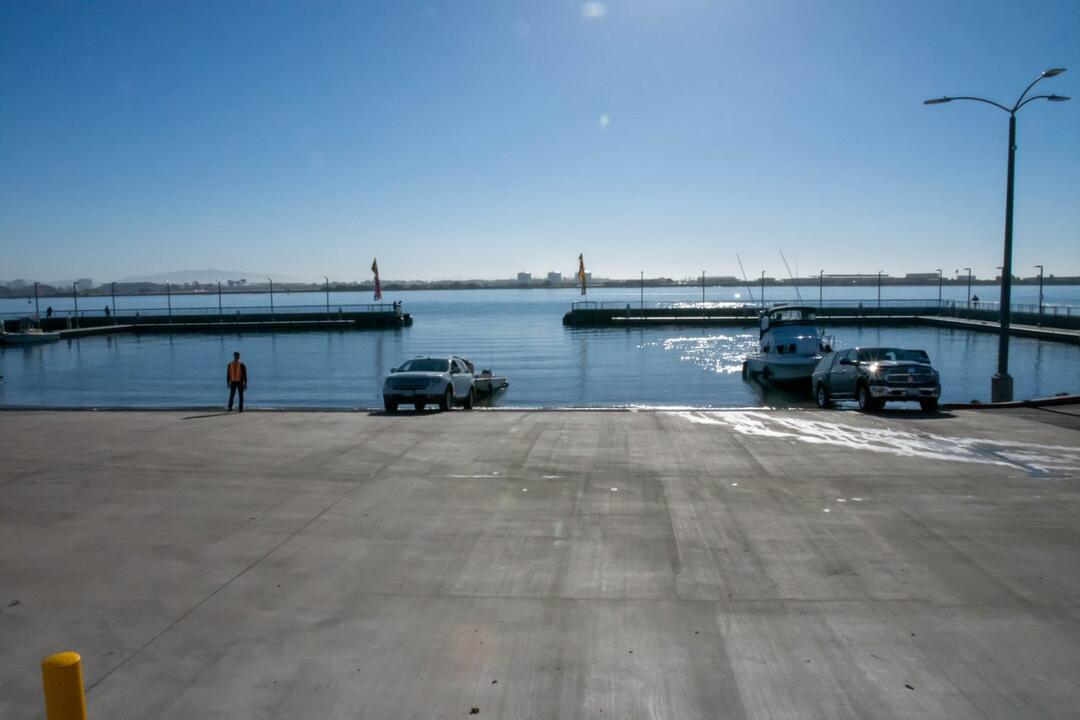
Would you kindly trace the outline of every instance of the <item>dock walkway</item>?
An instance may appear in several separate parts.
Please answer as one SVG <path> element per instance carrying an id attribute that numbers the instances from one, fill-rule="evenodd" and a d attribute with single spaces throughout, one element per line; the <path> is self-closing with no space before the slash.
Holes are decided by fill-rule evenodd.
<path id="1" fill-rule="evenodd" d="M 1024 324 L 1010 323 L 1009 330 L 1010 335 L 1034 338 L 1042 340 L 1080 344 L 1080 330 Z M 919 316 L 915 319 L 920 324 L 984 332 L 1000 333 L 1000 322 L 992 321 L 936 316 Z"/>

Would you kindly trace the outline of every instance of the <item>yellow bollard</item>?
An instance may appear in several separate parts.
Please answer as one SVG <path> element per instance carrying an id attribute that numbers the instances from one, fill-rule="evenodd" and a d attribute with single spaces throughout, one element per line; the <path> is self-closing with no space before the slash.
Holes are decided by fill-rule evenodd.
<path id="1" fill-rule="evenodd" d="M 62 652 L 46 658 L 42 663 L 42 670 L 47 720 L 86 720 L 86 707 L 80 654 L 73 652 Z"/>

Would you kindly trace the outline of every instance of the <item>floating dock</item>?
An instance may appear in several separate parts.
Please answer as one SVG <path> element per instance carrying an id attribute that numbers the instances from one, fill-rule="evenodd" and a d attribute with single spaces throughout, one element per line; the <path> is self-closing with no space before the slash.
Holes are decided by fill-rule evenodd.
<path id="1" fill-rule="evenodd" d="M 757 328 L 759 323 L 759 309 L 754 306 L 711 306 L 707 305 L 639 306 L 605 302 L 576 302 L 563 317 L 563 324 L 572 327 L 646 327 L 681 326 Z M 818 308 L 816 322 L 828 326 L 888 326 L 923 325 L 983 332 L 999 333 L 1000 327 L 997 310 L 965 308 L 958 312 L 953 306 L 908 302 L 909 303 L 867 306 L 831 305 Z M 1066 312 L 1043 313 L 1029 312 L 1013 312 L 1010 324 L 1010 335 L 1075 344 L 1080 343 L 1080 308 L 1063 308 Z"/>

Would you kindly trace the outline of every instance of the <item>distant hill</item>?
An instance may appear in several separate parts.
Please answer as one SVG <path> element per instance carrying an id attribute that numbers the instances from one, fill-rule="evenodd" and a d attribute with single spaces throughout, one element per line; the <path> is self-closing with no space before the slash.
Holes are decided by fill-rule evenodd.
<path id="1" fill-rule="evenodd" d="M 132 283 L 146 282 L 157 283 L 163 283 L 167 281 L 173 283 L 197 282 L 202 283 L 212 283 L 218 280 L 226 281 L 246 279 L 248 283 L 255 284 L 262 282 L 267 277 L 267 273 L 228 270 L 207 269 L 203 270 L 183 270 L 147 275 L 134 276 L 125 278 L 117 282 Z M 303 280 L 292 276 L 268 274 L 274 281 L 286 283 L 303 282 Z"/>

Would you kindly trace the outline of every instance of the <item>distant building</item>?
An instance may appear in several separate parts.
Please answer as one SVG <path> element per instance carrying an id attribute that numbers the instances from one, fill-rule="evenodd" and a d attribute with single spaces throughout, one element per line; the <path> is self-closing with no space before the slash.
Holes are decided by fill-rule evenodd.
<path id="1" fill-rule="evenodd" d="M 562 273 L 553 271 L 547 274 L 547 282 L 562 282 Z"/>
<path id="2" fill-rule="evenodd" d="M 905 280 L 921 281 L 937 280 L 939 276 L 937 272 L 930 273 L 907 273 L 905 276 Z"/>
<path id="3" fill-rule="evenodd" d="M 518 272 L 517 275 L 517 283 L 531 283 L 532 279 L 531 273 L 527 272 Z"/>
<path id="4" fill-rule="evenodd" d="M 75 281 L 77 283 L 80 290 L 89 290 L 94 288 L 94 284 L 91 278 L 80 278 Z"/>

